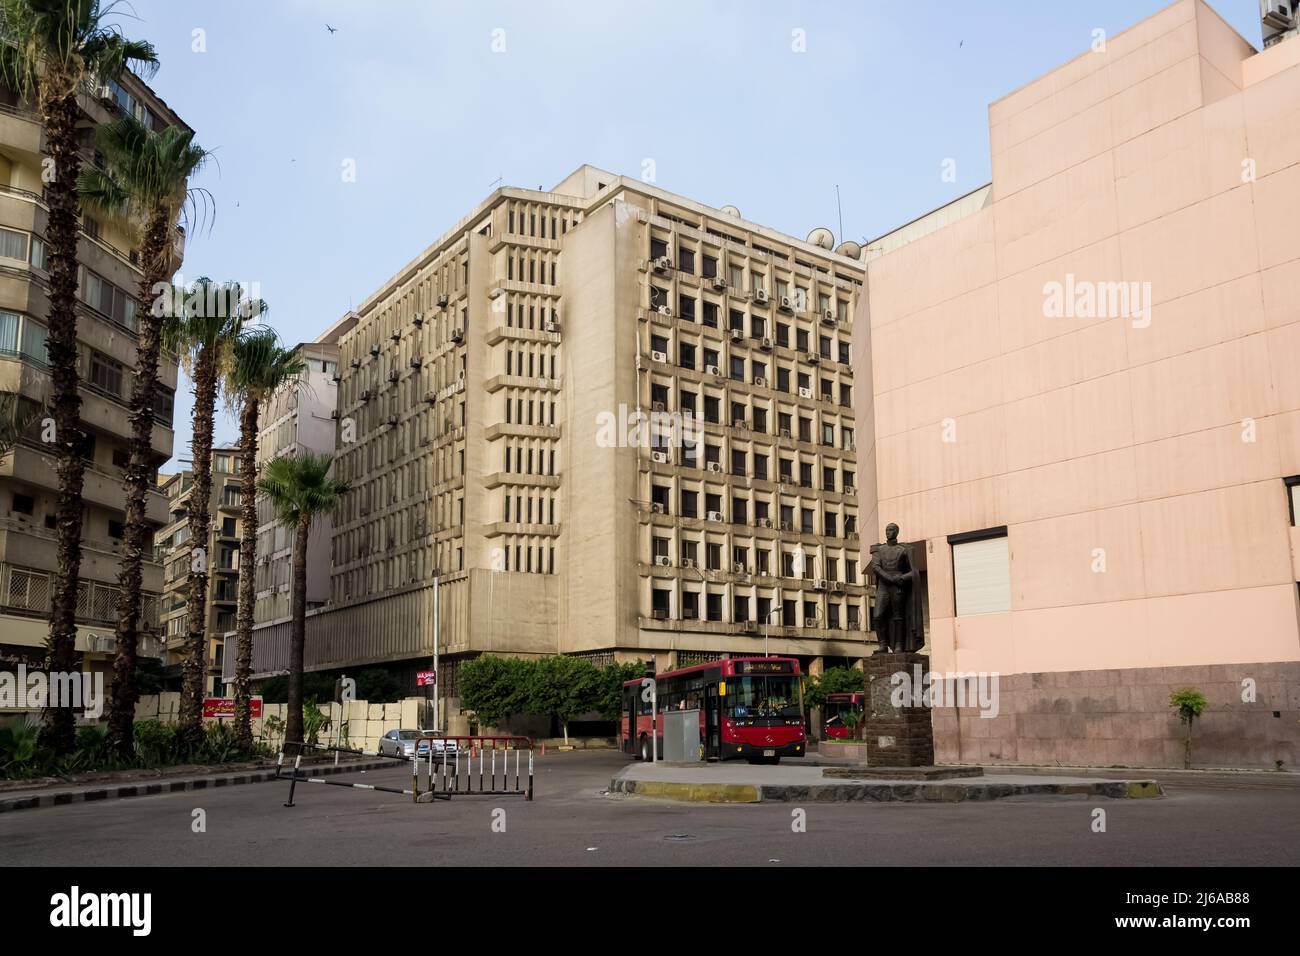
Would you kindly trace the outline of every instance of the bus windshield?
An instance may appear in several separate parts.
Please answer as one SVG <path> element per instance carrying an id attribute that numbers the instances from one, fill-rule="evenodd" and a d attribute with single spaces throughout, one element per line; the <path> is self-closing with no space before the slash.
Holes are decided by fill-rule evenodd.
<path id="1" fill-rule="evenodd" d="M 728 716 L 738 719 L 769 718 L 797 718 L 801 715 L 799 678 L 792 675 L 777 676 L 747 676 L 728 678 L 726 684 L 725 712 Z"/>

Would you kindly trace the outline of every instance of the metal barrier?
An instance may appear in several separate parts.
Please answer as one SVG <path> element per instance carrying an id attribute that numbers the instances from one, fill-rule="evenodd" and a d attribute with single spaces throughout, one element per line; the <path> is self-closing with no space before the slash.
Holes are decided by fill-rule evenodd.
<path id="1" fill-rule="evenodd" d="M 534 792 L 534 760 L 532 738 L 517 736 L 467 736 L 421 737 L 416 742 L 417 760 L 423 759 L 428 768 L 429 792 L 436 798 L 458 795 L 520 795 L 531 802 Z M 419 757 L 420 744 L 426 740 L 430 743 L 423 758 Z M 526 750 L 526 785 L 523 776 L 525 771 L 523 754 Z M 497 782 L 499 771 L 501 779 L 499 787 Z M 513 768 L 513 787 L 510 781 Z M 477 757 L 477 768 L 473 765 Z"/>
<path id="2" fill-rule="evenodd" d="M 455 795 L 521 795 L 531 802 L 534 791 L 534 764 L 531 738 L 514 736 L 473 736 L 429 737 L 419 737 L 415 743 L 415 756 L 401 756 L 372 751 L 291 741 L 284 742 L 277 758 L 275 778 L 283 779 L 286 748 L 297 748 L 291 771 L 289 797 L 284 807 L 293 807 L 297 782 L 320 784 L 410 796 L 415 803 L 423 796 L 430 801 L 449 800 Z M 411 762 L 411 789 L 329 780 L 322 777 L 299 776 L 303 752 L 306 749 Z M 423 762 L 427 769 L 427 789 L 420 791 L 420 766 Z M 527 750 L 526 787 L 523 782 L 522 754 Z M 510 786 L 510 753 L 514 754 L 514 785 Z M 500 753 L 501 786 L 497 787 L 498 753 Z M 476 782 L 474 763 L 476 756 L 478 761 Z"/>

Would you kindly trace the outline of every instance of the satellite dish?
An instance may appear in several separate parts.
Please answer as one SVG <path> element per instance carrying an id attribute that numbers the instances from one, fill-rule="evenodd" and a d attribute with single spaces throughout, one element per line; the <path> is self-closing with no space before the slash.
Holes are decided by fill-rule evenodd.
<path id="1" fill-rule="evenodd" d="M 742 218 L 740 210 L 735 205 L 726 205 L 721 208 L 721 212 L 727 215 L 738 219 Z"/>
<path id="2" fill-rule="evenodd" d="M 807 242 L 829 251 L 833 248 L 834 242 L 834 237 L 832 232 L 828 229 L 824 227 L 819 227 L 812 230 L 808 235 Z"/>
<path id="3" fill-rule="evenodd" d="M 855 260 L 860 259 L 862 254 L 862 248 L 857 242 L 851 241 L 845 241 L 835 250 L 837 254 Z"/>

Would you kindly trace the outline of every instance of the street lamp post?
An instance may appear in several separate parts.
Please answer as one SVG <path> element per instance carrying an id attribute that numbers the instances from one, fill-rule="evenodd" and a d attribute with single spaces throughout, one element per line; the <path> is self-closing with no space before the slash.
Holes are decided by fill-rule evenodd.
<path id="1" fill-rule="evenodd" d="M 769 643 L 770 633 L 770 627 L 772 616 L 782 611 L 782 607 L 779 606 L 770 610 L 766 616 L 764 622 L 764 627 L 765 657 L 770 657 Z"/>

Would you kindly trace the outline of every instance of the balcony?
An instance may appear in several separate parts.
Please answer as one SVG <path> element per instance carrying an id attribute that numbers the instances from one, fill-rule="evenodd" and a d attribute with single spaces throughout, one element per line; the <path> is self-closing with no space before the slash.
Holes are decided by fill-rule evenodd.
<path id="1" fill-rule="evenodd" d="M 0 563 L 0 608 L 48 618 L 53 587 L 53 575 L 16 566 L 9 563 Z M 82 579 L 79 586 L 76 616 L 78 623 L 115 628 L 117 621 L 117 606 L 120 590 L 117 586 Z M 150 630 L 157 630 L 159 617 L 159 595 L 146 593 L 143 602 L 142 626 Z"/>
<path id="2" fill-rule="evenodd" d="M 0 462 L 0 477 L 10 477 L 38 487 L 52 489 L 56 487 L 53 456 L 24 443 L 16 447 L 13 453 Z M 86 465 L 82 497 L 87 502 L 119 513 L 124 506 L 122 478 L 92 465 Z M 146 495 L 146 519 L 160 527 L 168 521 L 167 499 L 156 491 Z"/>

